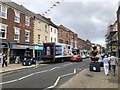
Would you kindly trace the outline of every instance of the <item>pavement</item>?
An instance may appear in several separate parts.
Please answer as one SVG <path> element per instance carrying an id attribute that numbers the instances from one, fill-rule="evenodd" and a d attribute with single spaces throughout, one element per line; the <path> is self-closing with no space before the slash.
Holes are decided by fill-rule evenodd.
<path id="1" fill-rule="evenodd" d="M 78 89 L 82 88 L 86 88 L 85 90 L 88 88 L 90 89 L 90 88 L 94 89 L 92 88 L 106 88 L 106 89 L 108 88 L 112 90 L 119 90 L 120 88 L 120 82 L 118 85 L 119 80 L 118 82 L 118 68 L 120 68 L 120 66 L 117 66 L 117 70 L 116 70 L 117 72 L 116 73 L 117 75 L 113 77 L 111 71 L 109 71 L 109 75 L 107 77 L 104 73 L 103 67 L 101 67 L 101 72 L 95 72 L 89 71 L 88 67 L 87 69 L 85 69 L 79 73 L 67 82 L 65 83 L 61 86 L 58 88 L 80 88 Z M 120 77 L 119 78 L 120 80 Z"/>

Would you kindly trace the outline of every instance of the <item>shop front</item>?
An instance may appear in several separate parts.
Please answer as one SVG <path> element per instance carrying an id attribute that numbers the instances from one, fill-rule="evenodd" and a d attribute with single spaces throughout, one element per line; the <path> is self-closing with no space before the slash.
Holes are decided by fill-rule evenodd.
<path id="1" fill-rule="evenodd" d="M 35 57 L 36 61 L 39 61 L 43 59 L 41 58 L 43 53 L 43 46 L 35 46 Z"/>
<path id="2" fill-rule="evenodd" d="M 3 62 L 3 57 L 2 54 L 4 53 L 8 57 L 9 54 L 8 53 L 9 46 L 7 42 L 2 42 L 0 43 L 0 66 L 2 63 Z M 9 58 L 8 59 L 9 59 Z"/>
<path id="3" fill-rule="evenodd" d="M 25 51 L 28 49 L 29 49 L 32 56 L 33 58 L 33 54 L 34 46 L 33 45 L 25 44 L 20 44 L 10 43 L 10 63 L 21 63 L 23 60 L 25 55 Z"/>

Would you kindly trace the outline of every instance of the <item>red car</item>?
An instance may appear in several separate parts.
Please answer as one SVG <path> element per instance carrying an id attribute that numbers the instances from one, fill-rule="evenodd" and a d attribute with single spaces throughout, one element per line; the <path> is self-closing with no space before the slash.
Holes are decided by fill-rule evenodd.
<path id="1" fill-rule="evenodd" d="M 70 61 L 75 61 L 82 62 L 82 57 L 79 55 L 73 55 L 70 59 Z"/>

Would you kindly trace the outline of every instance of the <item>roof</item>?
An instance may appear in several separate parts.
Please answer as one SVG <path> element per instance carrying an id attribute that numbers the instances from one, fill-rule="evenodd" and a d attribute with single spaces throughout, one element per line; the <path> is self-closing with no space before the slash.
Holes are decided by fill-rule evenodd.
<path id="1" fill-rule="evenodd" d="M 62 25 L 59 25 L 59 28 L 63 29 L 67 31 L 72 31 L 66 27 Z"/>
<path id="2" fill-rule="evenodd" d="M 58 28 L 58 26 L 53 23 L 50 19 L 51 18 L 47 18 L 43 16 L 40 14 L 36 14 L 36 16 L 35 17 L 43 21 L 52 26 L 56 28 Z"/>
<path id="3" fill-rule="evenodd" d="M 36 14 L 31 11 L 27 9 L 22 5 L 20 5 L 16 3 L 11 1 L 12 2 L 6 2 L 0 1 L 1 2 L 4 4 L 5 4 L 11 7 L 16 9 L 17 10 L 21 12 L 34 18 L 35 15 Z"/>

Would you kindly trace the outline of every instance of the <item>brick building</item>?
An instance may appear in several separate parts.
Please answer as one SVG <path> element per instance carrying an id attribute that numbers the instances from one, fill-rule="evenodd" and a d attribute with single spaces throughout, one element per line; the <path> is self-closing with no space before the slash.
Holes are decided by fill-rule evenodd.
<path id="1" fill-rule="evenodd" d="M 85 41 L 85 40 L 78 38 L 78 49 L 81 50 L 88 50 L 88 52 L 91 48 L 91 42 L 88 40 Z"/>
<path id="2" fill-rule="evenodd" d="M 60 43 L 69 44 L 69 32 L 68 31 L 70 30 L 62 25 L 59 26 L 58 27 L 58 42 Z"/>
<path id="3" fill-rule="evenodd" d="M 13 2 L 0 2 L 0 10 L 1 8 L 0 13 L 1 13 L 0 20 L 1 18 L 0 27 L 0 31 L 1 33 L 0 38 L 2 41 L 1 45 L 0 46 L 0 47 L 4 53 L 8 56 L 8 60 L 10 60 L 10 64 L 11 63 L 15 62 L 12 60 L 13 56 L 21 56 L 23 55 L 26 48 L 27 48 L 31 49 L 31 53 L 33 49 L 32 43 L 33 45 L 33 25 L 34 15 L 32 15 L 31 11 L 27 10 L 26 8 L 21 5 L 19 5 Z"/>
<path id="4" fill-rule="evenodd" d="M 62 25 L 58 26 L 58 42 L 61 43 L 72 45 L 74 49 L 77 49 L 77 42 L 78 34 L 75 33 L 69 29 Z"/>

